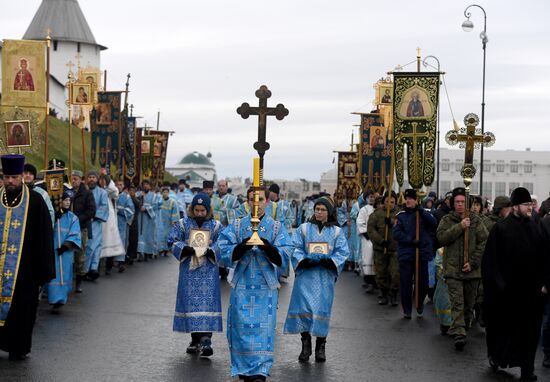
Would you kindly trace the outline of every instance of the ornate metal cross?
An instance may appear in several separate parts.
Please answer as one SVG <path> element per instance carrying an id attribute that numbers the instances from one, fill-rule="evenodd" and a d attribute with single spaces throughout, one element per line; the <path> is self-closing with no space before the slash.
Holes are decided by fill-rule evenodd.
<path id="1" fill-rule="evenodd" d="M 269 143 L 266 140 L 266 128 L 267 116 L 275 116 L 277 120 L 281 120 L 289 114 L 289 110 L 285 108 L 283 104 L 278 104 L 275 108 L 271 107 L 267 107 L 267 99 L 271 97 L 272 93 L 264 84 L 255 93 L 256 97 L 259 98 L 259 107 L 252 107 L 246 102 L 237 108 L 237 112 L 243 119 L 247 119 L 251 115 L 258 115 L 258 139 L 253 146 L 258 153 L 261 159 L 260 161 L 263 162 L 263 157 L 265 153 L 270 147 Z"/>
<path id="2" fill-rule="evenodd" d="M 485 148 L 493 145 L 495 141 L 495 137 L 493 133 L 489 132 L 481 133 L 481 129 L 475 129 L 479 122 L 479 118 L 475 113 L 465 115 L 464 122 L 467 127 L 459 130 L 452 130 L 447 133 L 445 137 L 446 141 L 449 145 L 455 145 L 460 143 L 459 147 L 465 149 L 465 155 L 464 164 L 461 170 L 461 175 L 463 178 L 465 186 L 465 208 L 464 217 L 468 218 L 470 209 L 469 202 L 469 198 L 470 186 L 476 173 L 476 169 L 473 163 L 474 148 L 480 148 L 482 144 Z M 469 263 L 469 227 L 464 230 L 463 263 Z"/>
<path id="3" fill-rule="evenodd" d="M 466 128 L 462 128 L 458 131 L 452 130 L 447 133 L 445 137 L 446 142 L 450 145 L 460 144 L 459 147 L 465 149 L 465 153 L 464 164 L 461 171 L 461 176 L 463 177 L 466 187 L 469 187 L 476 173 L 476 169 L 473 164 L 474 148 L 480 148 L 482 144 L 485 147 L 489 147 L 493 145 L 495 141 L 495 137 L 493 133 L 489 132 L 481 133 L 481 130 L 476 128 L 479 123 L 479 118 L 475 113 L 471 113 L 465 116 L 464 121 Z"/>

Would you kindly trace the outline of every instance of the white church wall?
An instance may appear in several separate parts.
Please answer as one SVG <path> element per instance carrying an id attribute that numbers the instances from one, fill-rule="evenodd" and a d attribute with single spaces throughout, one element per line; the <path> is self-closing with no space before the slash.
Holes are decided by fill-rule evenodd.
<path id="1" fill-rule="evenodd" d="M 74 63 L 73 73 L 76 73 L 78 60 L 77 61 L 78 47 L 78 43 L 74 42 L 61 41 L 57 41 L 57 49 L 53 49 L 56 43 L 52 41 L 50 67 L 50 73 L 60 81 L 60 82 L 65 83 L 67 82 L 69 67 L 66 65 L 70 62 Z M 81 43 L 80 46 L 80 65 L 83 69 L 88 66 L 100 68 L 100 48 L 93 45 Z"/>

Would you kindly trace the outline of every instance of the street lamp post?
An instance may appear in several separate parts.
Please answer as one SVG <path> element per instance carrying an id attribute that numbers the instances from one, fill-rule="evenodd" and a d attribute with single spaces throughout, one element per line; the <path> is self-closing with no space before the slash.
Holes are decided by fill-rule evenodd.
<path id="1" fill-rule="evenodd" d="M 482 41 L 483 57 L 482 93 L 481 114 L 481 133 L 484 133 L 485 105 L 485 88 L 486 66 L 486 47 L 488 40 L 486 31 L 487 23 L 487 17 L 484 8 L 476 4 L 472 4 L 467 7 L 464 12 L 466 19 L 462 24 L 462 29 L 466 32 L 471 32 L 474 28 L 474 23 L 470 20 L 471 14 L 468 10 L 473 7 L 477 7 L 483 12 L 484 18 L 484 24 L 483 31 L 479 34 Z M 482 144 L 480 155 L 480 174 L 479 195 L 482 196 L 483 186 L 484 160 L 484 150 Z"/>
<path id="2" fill-rule="evenodd" d="M 440 108 L 439 106 L 440 102 L 438 98 L 438 103 L 437 126 L 437 150 L 436 175 L 437 173 L 436 190 L 437 198 L 440 198 Z M 437 70 L 440 74 L 441 70 L 440 69 L 440 62 L 437 56 L 429 55 L 424 58 L 423 63 L 424 67 L 427 67 L 429 65 L 427 61 L 430 58 L 434 59 L 437 64 Z"/>

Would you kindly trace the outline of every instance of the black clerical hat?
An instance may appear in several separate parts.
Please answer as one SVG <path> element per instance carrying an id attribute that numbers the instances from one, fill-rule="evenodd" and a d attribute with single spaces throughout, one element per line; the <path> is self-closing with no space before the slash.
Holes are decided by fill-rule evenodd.
<path id="1" fill-rule="evenodd" d="M 523 187 L 517 187 L 512 191 L 511 198 L 510 197 L 512 206 L 517 205 L 524 203 L 531 203 L 532 201 L 531 195 L 527 189 Z"/>
<path id="2" fill-rule="evenodd" d="M 24 166 L 25 158 L 23 155 L 15 154 L 8 154 L 0 157 L 1 162 L 4 175 L 22 175 L 24 171 Z"/>

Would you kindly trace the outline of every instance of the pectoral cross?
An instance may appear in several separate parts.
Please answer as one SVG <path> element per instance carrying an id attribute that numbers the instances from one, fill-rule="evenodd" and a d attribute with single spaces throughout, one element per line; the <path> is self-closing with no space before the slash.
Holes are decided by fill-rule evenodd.
<path id="1" fill-rule="evenodd" d="M 270 147 L 269 143 L 266 140 L 266 128 L 267 116 L 275 116 L 277 120 L 283 120 L 289 113 L 288 109 L 285 108 L 283 104 L 279 104 L 275 107 L 267 107 L 267 99 L 271 97 L 272 93 L 264 84 L 255 93 L 256 97 L 259 98 L 259 107 L 251 107 L 248 103 L 244 103 L 237 109 L 237 113 L 244 119 L 246 119 L 251 115 L 258 115 L 258 139 L 253 146 L 256 150 L 261 158 L 261 162 L 263 162 L 263 157 L 265 153 Z"/>
<path id="2" fill-rule="evenodd" d="M 480 130 L 476 128 L 479 123 L 479 119 L 476 114 L 470 113 L 464 117 L 464 122 L 467 127 L 459 130 L 452 130 L 447 133 L 445 137 L 446 142 L 450 145 L 460 144 L 459 147 L 465 149 L 464 164 L 461 171 L 461 176 L 463 177 L 465 185 L 469 187 L 476 173 L 476 169 L 473 164 L 474 148 L 480 148 L 482 144 L 485 147 L 489 147 L 493 145 L 495 141 L 495 137 L 493 133 L 489 132 L 482 134 Z"/>

